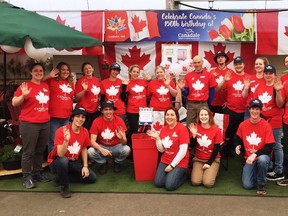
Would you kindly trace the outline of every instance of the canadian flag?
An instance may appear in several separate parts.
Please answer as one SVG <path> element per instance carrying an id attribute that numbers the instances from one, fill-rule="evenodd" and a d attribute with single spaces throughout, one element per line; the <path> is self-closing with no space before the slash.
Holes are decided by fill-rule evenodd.
<path id="1" fill-rule="evenodd" d="M 257 27 L 256 36 L 256 54 L 277 55 L 283 55 L 288 54 L 288 12 L 286 11 L 284 12 L 261 13 L 256 14 L 256 29 Z"/>
<path id="2" fill-rule="evenodd" d="M 110 63 L 116 62 L 120 64 L 121 68 L 121 71 L 118 78 L 124 79 L 128 79 L 128 72 L 131 65 L 137 64 L 140 68 L 140 72 L 144 72 L 149 73 L 152 77 L 154 74 L 155 68 L 158 63 L 159 65 L 159 59 L 161 52 L 160 47 L 156 48 L 156 42 L 140 42 L 138 43 L 124 43 L 108 44 L 105 48 L 105 54 L 108 61 Z"/>
<path id="3" fill-rule="evenodd" d="M 254 74 L 254 62 L 257 56 L 255 56 L 255 47 L 254 43 L 217 43 L 199 42 L 198 47 L 198 51 L 194 49 L 193 53 L 194 52 L 206 59 L 212 68 L 217 66 L 217 65 L 214 61 L 215 54 L 219 51 L 224 51 L 227 55 L 229 57 L 229 61 L 227 62 L 227 66 L 232 69 L 234 70 L 233 61 L 235 57 L 239 56 L 243 57 L 245 65 L 245 72 L 249 74 Z"/>
<path id="4" fill-rule="evenodd" d="M 156 37 L 160 37 L 160 33 L 159 33 L 157 13 L 156 12 L 148 11 L 106 11 L 105 14 L 105 41 L 110 42 L 123 42 L 128 40 L 133 41 L 139 41 L 147 38 L 150 39 Z"/>
<path id="5" fill-rule="evenodd" d="M 82 11 L 77 12 L 36 12 L 42 15 L 53 19 L 62 24 L 72 28 L 98 39 L 102 42 L 103 36 L 103 27 L 102 22 L 103 16 L 103 12 L 99 11 Z M 101 47 L 96 47 L 99 49 L 91 48 L 76 50 L 58 50 L 50 48 L 48 52 L 54 55 L 89 55 L 87 54 L 93 55 L 102 53 Z"/>

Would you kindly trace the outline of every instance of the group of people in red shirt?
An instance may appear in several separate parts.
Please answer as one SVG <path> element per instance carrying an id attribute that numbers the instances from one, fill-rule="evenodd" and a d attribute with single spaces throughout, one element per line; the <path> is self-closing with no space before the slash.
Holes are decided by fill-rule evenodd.
<path id="1" fill-rule="evenodd" d="M 156 67 L 154 80 L 147 74 L 143 73 L 140 79 L 140 66 L 132 65 L 129 70 L 129 80 L 122 80 L 118 78 L 121 68 L 117 62 L 110 65 L 110 77 L 100 82 L 93 74 L 94 70 L 93 65 L 87 62 L 82 65 L 83 76 L 74 85 L 70 68 L 67 63 L 61 62 L 52 70 L 48 76 L 44 76 L 44 68 L 39 62 L 31 66 L 31 80 L 21 84 L 15 93 L 12 102 L 14 106 L 22 106 L 20 117 L 20 131 L 23 142 L 22 167 L 23 175 L 23 185 L 27 188 L 34 188 L 37 182 L 46 182 L 51 180 L 42 173 L 43 153 L 49 139 L 48 150 L 48 160 L 52 171 L 56 173 L 56 179 L 61 186 L 61 196 L 70 198 L 69 181 L 77 181 L 92 183 L 96 181 L 96 174 L 88 166 L 88 159 L 99 164 L 99 174 L 107 173 L 107 158 L 114 156 L 114 172 L 121 172 L 121 165 L 131 152 L 131 134 L 138 132 L 139 107 L 148 107 L 147 99 L 151 100 L 149 106 L 155 110 L 164 112 L 165 125 L 159 133 L 151 130 L 146 133 L 156 140 L 158 150 L 163 153 L 155 176 L 155 185 L 170 190 L 175 190 L 186 180 L 189 157 L 188 148 L 190 144 L 195 147 L 195 152 L 191 181 L 193 185 L 203 184 L 207 187 L 214 187 L 220 163 L 220 146 L 225 138 L 228 148 L 225 153 L 230 154 L 234 149 L 234 136 L 238 138 L 238 144 L 244 144 L 243 150 L 247 150 L 246 142 L 238 130 L 239 125 L 243 122 L 245 110 L 251 115 L 252 106 L 251 99 L 259 99 L 263 105 L 258 106 L 264 119 L 270 123 L 275 141 L 274 145 L 271 138 L 267 144 L 273 143 L 274 163 L 269 162 L 269 166 L 272 170 L 266 177 L 271 180 L 280 180 L 284 179 L 283 168 L 283 152 L 281 144 L 282 118 L 282 107 L 287 99 L 288 92 L 283 81 L 276 80 L 276 68 L 266 63 L 266 58 L 257 58 L 255 62 L 256 76 L 249 75 L 244 72 L 244 59 L 239 56 L 233 59 L 234 70 L 227 68 L 226 63 L 230 60 L 224 51 L 219 51 L 214 59 L 219 66 L 209 72 L 203 69 L 203 60 L 199 55 L 193 58 L 194 71 L 187 73 L 184 78 L 174 82 L 161 66 Z M 186 127 L 180 123 L 178 110 L 174 108 L 172 102 L 177 95 L 178 100 L 180 95 L 186 99 L 187 109 Z M 213 112 L 229 114 L 229 123 L 225 135 L 216 125 L 213 118 Z M 257 143 L 259 138 L 252 134 L 250 146 L 262 146 Z M 253 185 L 265 186 L 263 178 L 259 184 L 256 177 Z M 129 134 L 124 120 L 127 116 L 129 127 Z M 252 155 L 260 149 L 256 147 L 254 152 L 249 150 Z M 269 154 L 269 151 L 260 152 L 259 154 Z M 284 130 L 284 140 L 286 135 L 286 140 L 288 132 Z M 241 148 L 237 144 L 237 154 Z M 72 102 L 77 101 L 75 109 Z M 252 160 L 256 161 L 258 156 Z"/>

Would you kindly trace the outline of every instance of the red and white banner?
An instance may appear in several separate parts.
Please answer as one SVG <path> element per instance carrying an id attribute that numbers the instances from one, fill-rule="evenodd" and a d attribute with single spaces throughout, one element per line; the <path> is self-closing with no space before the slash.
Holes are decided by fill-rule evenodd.
<path id="1" fill-rule="evenodd" d="M 275 55 L 288 55 L 288 11 L 284 12 L 262 13 L 258 13 L 256 16 L 256 54 Z"/>
<path id="2" fill-rule="evenodd" d="M 157 23 L 158 23 L 157 13 L 150 11 L 105 11 L 105 41 L 110 42 L 139 41 L 145 39 L 150 39 L 155 37 L 159 37 L 160 35 Z"/>
<path id="3" fill-rule="evenodd" d="M 159 58 L 162 50 L 156 48 L 156 42 L 144 42 L 140 43 L 118 43 L 113 45 L 109 45 L 105 46 L 105 54 L 107 59 L 110 64 L 117 61 L 121 66 L 120 79 L 128 79 L 128 71 L 130 66 L 136 64 L 140 66 L 140 72 L 144 72 L 149 73 L 152 77 L 154 74 L 155 68 L 158 63 L 159 65 Z"/>
<path id="4" fill-rule="evenodd" d="M 68 12 L 64 12 L 36 12 L 42 15 L 53 19 L 62 24 L 72 28 L 98 39 L 103 42 L 103 12 L 99 11 L 94 11 L 88 12 L 90 11 Z M 102 54 L 102 48 L 98 46 L 99 47 L 94 47 L 77 50 L 69 50 L 71 51 L 63 50 L 61 51 L 53 49 L 49 49 L 49 53 L 55 55 L 97 55 Z"/>

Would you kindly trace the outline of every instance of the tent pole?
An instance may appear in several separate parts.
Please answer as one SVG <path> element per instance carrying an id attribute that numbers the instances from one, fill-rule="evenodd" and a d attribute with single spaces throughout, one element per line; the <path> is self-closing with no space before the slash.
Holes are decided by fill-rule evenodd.
<path id="1" fill-rule="evenodd" d="M 3 91 L 4 95 L 3 108 L 3 118 L 6 119 L 6 99 L 5 97 L 7 89 L 6 90 L 7 86 L 7 64 L 6 53 L 7 52 L 3 51 L 3 74 L 4 72 L 3 77 Z"/>

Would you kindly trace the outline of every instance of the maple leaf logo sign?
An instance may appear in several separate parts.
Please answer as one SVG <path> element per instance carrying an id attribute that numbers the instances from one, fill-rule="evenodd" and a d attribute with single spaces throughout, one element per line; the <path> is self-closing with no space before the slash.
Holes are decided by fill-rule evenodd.
<path id="1" fill-rule="evenodd" d="M 145 20 L 139 20 L 139 16 L 134 16 L 132 19 L 131 23 L 133 27 L 136 34 L 137 34 L 137 35 L 139 39 L 139 34 L 136 33 L 138 33 L 142 31 L 147 25 Z"/>
<path id="2" fill-rule="evenodd" d="M 192 86 L 196 91 L 200 91 L 204 86 L 203 82 L 202 84 L 200 80 L 197 80 L 196 82 L 192 84 Z"/>
<path id="3" fill-rule="evenodd" d="M 122 59 L 122 63 L 126 65 L 128 68 L 133 64 L 130 62 L 137 62 L 139 66 L 140 70 L 143 70 L 146 65 L 151 61 L 150 58 L 150 54 L 144 54 L 146 53 L 141 54 L 141 48 L 138 48 L 136 45 L 131 48 L 132 49 L 128 48 L 129 54 L 121 55 Z"/>
<path id="4" fill-rule="evenodd" d="M 98 95 L 100 91 L 100 88 L 95 86 L 96 85 L 92 85 L 91 91 L 94 95 Z M 117 93 L 116 92 L 116 94 L 117 94 Z"/>
<path id="5" fill-rule="evenodd" d="M 164 147 L 164 148 L 168 149 L 166 148 L 170 148 L 170 147 L 173 143 L 169 136 L 166 136 L 165 138 L 161 140 Z"/>
<path id="6" fill-rule="evenodd" d="M 140 86 L 136 84 L 132 89 L 135 93 L 139 93 L 143 92 L 144 88 L 144 86 Z"/>
<path id="7" fill-rule="evenodd" d="M 66 20 L 65 19 L 61 19 L 60 15 L 59 14 L 56 19 L 57 22 L 61 24 L 65 25 L 73 29 L 75 29 L 75 27 L 76 26 L 72 27 L 68 25 L 66 25 Z"/>
<path id="8" fill-rule="evenodd" d="M 117 88 L 114 87 L 116 86 L 111 86 L 110 88 L 106 90 L 106 91 L 109 96 L 112 96 L 112 99 L 114 95 L 115 97 L 119 91 L 119 89 Z"/>
<path id="9" fill-rule="evenodd" d="M 253 150 L 255 145 L 259 146 L 258 145 L 261 141 L 261 137 L 258 137 L 256 133 L 254 131 L 248 136 L 246 136 L 246 140 L 250 143 L 249 144 L 253 146 Z"/>
<path id="10" fill-rule="evenodd" d="M 45 104 L 48 102 L 49 98 L 49 96 L 45 95 L 41 90 L 38 94 L 38 95 L 35 96 L 37 100 L 38 100 L 41 105 L 42 103 L 42 108 L 44 103 Z"/>
<path id="11" fill-rule="evenodd" d="M 268 103 L 272 100 L 272 96 L 268 94 L 267 90 L 266 92 L 265 92 L 258 97 L 262 102 L 263 103 Z"/>
<path id="12" fill-rule="evenodd" d="M 197 138 L 197 141 L 202 148 L 203 146 L 203 150 L 205 146 L 206 148 L 210 145 L 211 145 L 212 142 L 209 138 L 208 140 L 208 136 L 205 134 L 200 137 L 202 138 Z"/>
<path id="13" fill-rule="evenodd" d="M 108 29 L 112 31 L 116 31 L 117 34 L 118 31 L 122 31 L 126 29 L 125 19 L 120 18 L 122 17 L 118 18 L 117 16 L 114 17 L 110 19 L 107 19 L 108 23 L 107 29 Z"/>
<path id="14" fill-rule="evenodd" d="M 68 148 L 67 148 L 69 152 L 71 155 L 78 154 L 79 150 L 80 150 L 80 146 L 78 141 L 75 141 L 72 146 L 68 146 Z"/>
<path id="15" fill-rule="evenodd" d="M 237 82 L 233 84 L 233 88 L 237 91 L 238 91 L 238 95 L 241 91 L 242 92 L 244 85 L 239 79 Z"/>
<path id="16" fill-rule="evenodd" d="M 65 84 L 61 84 L 63 85 L 59 85 L 59 87 L 62 91 L 64 94 L 65 96 L 67 92 L 68 95 L 72 90 L 72 89 L 69 85 Z"/>
<path id="17" fill-rule="evenodd" d="M 112 132 L 109 128 L 106 128 L 101 134 L 102 137 L 107 140 L 111 139 L 115 134 L 116 133 Z"/>

